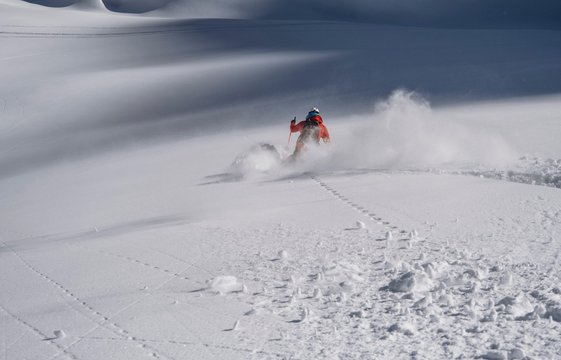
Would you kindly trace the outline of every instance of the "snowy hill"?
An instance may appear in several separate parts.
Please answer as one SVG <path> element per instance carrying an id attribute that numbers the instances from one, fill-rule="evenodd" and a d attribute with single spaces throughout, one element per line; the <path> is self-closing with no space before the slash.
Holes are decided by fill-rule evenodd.
<path id="1" fill-rule="evenodd" d="M 525 18 L 517 10 L 490 29 L 476 16 L 467 16 L 461 29 L 450 29 L 440 15 L 409 18 L 391 9 L 377 22 L 383 2 L 352 1 L 345 9 L 332 2 L 305 1 L 310 17 L 272 0 L 255 7 L 253 2 L 139 1 L 0 1 L 0 323 L 0 358 L 11 359 L 355 359 L 416 358 L 553 359 L 561 356 L 558 334 L 561 330 L 561 141 L 561 33 L 555 29 L 555 4 L 546 2 Z M 287 146 L 288 123 L 296 115 L 301 120 L 310 106 L 319 106 L 334 141 L 308 151 L 299 162 L 283 167 L 277 159 L 292 152 L 296 133 Z M 264 151 L 259 143 L 273 144 L 280 154 Z M 462 7 L 441 12 L 455 15 Z"/>
<path id="2" fill-rule="evenodd" d="M 149 16 L 176 18 L 249 18 L 296 20 L 318 20 L 371 22 L 385 24 L 427 27 L 464 28 L 541 28 L 560 29 L 561 7 L 556 0 L 541 0 L 537 5 L 521 0 L 497 0 L 492 2 L 486 1 L 457 0 L 453 2 L 438 0 L 417 1 L 407 0 L 397 2 L 384 0 L 348 0 L 344 2 L 317 0 L 215 0 L 211 1 L 201 0 L 19 0 L 43 6 L 56 8 L 71 7 L 82 9 L 92 9 L 133 14 L 143 13 Z"/>

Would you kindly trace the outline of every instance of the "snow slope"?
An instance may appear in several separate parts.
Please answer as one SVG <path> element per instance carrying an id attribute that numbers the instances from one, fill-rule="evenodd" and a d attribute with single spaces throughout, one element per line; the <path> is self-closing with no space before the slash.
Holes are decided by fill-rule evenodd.
<path id="1" fill-rule="evenodd" d="M 348 0 L 344 3 L 326 0 L 182 0 L 19 0 L 47 7 L 62 8 L 66 7 L 106 12 L 133 13 L 143 13 L 149 16 L 173 18 L 255 18 L 294 20 L 324 20 L 369 22 L 408 26 L 458 28 L 548 28 L 559 29 L 559 18 L 561 14 L 561 6 L 554 0 L 541 0 L 538 6 L 519 0 L 497 0 L 492 2 L 484 1 L 459 0 L 452 2 L 437 0 L 428 0 L 421 3 L 413 0 L 405 0 L 398 2 L 383 0 Z"/>
<path id="2" fill-rule="evenodd" d="M 560 68 L 560 32 L 548 30 L 456 30 L 391 27 L 360 23 L 256 20 L 209 20 L 189 21 L 127 16 L 100 9 L 50 8 L 6 0 L 0 1 L 0 102 L 0 359 L 116 359 L 419 358 L 554 359 L 561 356 L 558 335 L 561 329 L 561 217 Z M 334 141 L 307 153 L 302 162 L 287 167 L 279 166 L 272 157 L 251 149 L 258 142 L 273 144 L 285 155 L 289 118 L 303 115 L 310 105 L 319 105 Z"/>

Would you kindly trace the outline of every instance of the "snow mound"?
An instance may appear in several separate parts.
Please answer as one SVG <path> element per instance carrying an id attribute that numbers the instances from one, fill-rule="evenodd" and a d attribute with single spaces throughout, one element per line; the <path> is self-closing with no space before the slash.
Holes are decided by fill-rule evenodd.
<path id="1" fill-rule="evenodd" d="M 243 284 L 239 282 L 235 276 L 219 276 L 207 281 L 207 289 L 221 294 L 233 292 L 238 292 L 243 290 Z"/>
<path id="2" fill-rule="evenodd" d="M 404 274 L 397 278 L 392 280 L 388 285 L 388 290 L 392 292 L 410 292 L 427 291 L 431 289 L 434 285 L 430 278 L 424 273 L 416 273 L 411 271 Z"/>
<path id="3" fill-rule="evenodd" d="M 62 330 L 54 330 L 53 333 L 55 338 L 58 339 L 64 339 L 66 337 L 66 333 Z"/>
<path id="4" fill-rule="evenodd" d="M 527 314 L 532 312 L 534 310 L 534 306 L 526 296 L 522 294 L 515 297 L 507 296 L 500 300 L 497 304 L 499 306 L 503 305 L 506 312 L 507 313 L 517 317 L 520 317 Z"/>

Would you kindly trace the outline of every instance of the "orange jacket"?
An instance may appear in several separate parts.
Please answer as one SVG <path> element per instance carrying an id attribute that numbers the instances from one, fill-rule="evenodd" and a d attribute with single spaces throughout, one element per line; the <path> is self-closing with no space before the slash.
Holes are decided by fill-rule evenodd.
<path id="1" fill-rule="evenodd" d="M 324 142 L 328 142 L 330 141 L 330 137 L 329 132 L 327 128 L 323 123 L 323 120 L 320 115 L 317 115 L 307 120 L 316 121 L 319 125 L 320 130 L 318 139 L 315 140 L 319 141 L 321 138 Z M 306 124 L 307 119 L 296 124 L 294 120 L 290 123 L 290 127 L 291 133 L 298 132 L 302 131 L 304 128 Z"/>

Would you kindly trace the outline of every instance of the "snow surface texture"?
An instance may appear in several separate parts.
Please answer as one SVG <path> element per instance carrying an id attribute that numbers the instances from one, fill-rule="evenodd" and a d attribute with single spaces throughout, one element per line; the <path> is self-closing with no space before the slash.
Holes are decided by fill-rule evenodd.
<path id="1" fill-rule="evenodd" d="M 0 359 L 361 359 L 411 358 L 554 359 L 561 357 L 561 195 L 560 188 L 561 34 L 551 30 L 524 30 L 529 24 L 514 15 L 501 24 L 520 25 L 501 30 L 391 27 L 365 23 L 297 21 L 298 15 L 272 1 L 252 10 L 246 1 L 206 2 L 193 17 L 227 16 L 245 18 L 189 21 L 159 18 L 168 14 L 195 11 L 202 1 L 33 1 L 47 6 L 16 1 L 0 0 Z M 293 149 L 296 133 L 287 146 L 289 120 L 319 105 L 334 142 L 312 147 L 290 166 L 282 164 Z M 324 1 L 315 19 L 350 20 L 357 9 Z M 545 6 L 532 14 L 547 29 L 552 8 Z M 352 6 L 369 7 L 374 22 L 378 2 L 354 1 Z M 157 11 L 138 17 L 106 11 L 124 12 Z M 397 16 L 390 23 L 404 22 L 407 17 Z"/>

